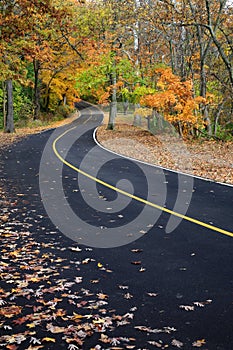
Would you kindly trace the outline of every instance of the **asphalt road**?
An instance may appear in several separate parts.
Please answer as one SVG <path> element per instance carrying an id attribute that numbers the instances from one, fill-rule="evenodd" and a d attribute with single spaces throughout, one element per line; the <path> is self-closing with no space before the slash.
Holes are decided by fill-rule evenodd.
<path id="1" fill-rule="evenodd" d="M 204 339 L 202 348 L 212 350 L 232 350 L 233 343 L 233 239 L 230 233 L 233 232 L 233 187 L 222 185 L 172 172 L 116 156 L 97 146 L 93 138 L 93 131 L 102 119 L 101 112 L 96 109 L 90 109 L 84 104 L 79 106 L 82 110 L 81 117 L 67 126 L 28 137 L 1 153 L 1 181 L 14 199 L 19 193 L 24 195 L 24 202 L 18 202 L 18 210 L 15 214 L 16 220 L 24 220 L 27 215 L 33 218 L 32 230 L 41 241 L 55 240 L 65 247 L 71 244 L 89 246 L 93 248 L 91 254 L 92 258 L 111 268 L 113 272 L 101 280 L 96 288 L 111 296 L 111 307 L 120 310 L 124 313 L 131 308 L 137 307 L 134 319 L 120 331 L 122 335 L 136 337 L 136 349 L 152 349 L 157 347 L 147 342 L 159 340 L 169 344 L 176 339 L 183 341 L 183 349 L 194 349 L 195 341 Z M 177 329 L 163 334 L 154 334 L 147 331 L 140 331 L 134 327 L 139 325 L 159 329 L 169 327 Z M 122 291 L 116 286 L 127 286 L 131 296 L 128 300 L 122 297 Z M 167 208 L 185 216 L 184 221 L 159 208 Z M 92 268 L 85 270 L 85 278 L 94 279 Z M 94 344 L 90 338 L 83 349 L 90 349 Z M 102 180 L 96 184 L 93 178 L 87 178 L 87 174 Z M 53 232 L 52 236 L 42 230 L 42 226 Z M 210 230 L 205 224 L 214 226 L 218 230 Z M 120 188 L 125 194 L 115 192 L 115 187 Z M 148 205 L 145 201 L 159 206 L 158 208 Z M 190 222 L 188 218 L 195 218 L 197 222 Z M 70 251 L 68 258 L 75 259 Z M 217 231 L 222 229 L 226 234 Z"/>

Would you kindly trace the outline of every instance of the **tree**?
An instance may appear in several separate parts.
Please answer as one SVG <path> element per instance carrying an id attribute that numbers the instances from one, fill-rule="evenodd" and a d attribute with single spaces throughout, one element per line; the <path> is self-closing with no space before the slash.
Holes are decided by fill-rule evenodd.
<path id="1" fill-rule="evenodd" d="M 1 10 L 0 16 L 1 32 L 1 38 L 0 42 L 1 56 L 0 64 L 4 66 L 4 78 L 10 78 L 24 84 L 26 84 L 27 68 L 33 66 L 34 76 L 32 80 L 34 91 L 33 97 L 34 111 L 34 119 L 38 118 L 40 112 L 42 99 L 41 96 L 41 90 L 45 82 L 48 84 L 43 97 L 47 110 L 49 105 L 49 92 L 58 91 L 57 97 L 64 94 L 64 100 L 68 98 L 66 96 L 71 90 L 71 79 L 67 75 L 71 76 L 71 70 L 69 71 L 67 62 L 73 62 L 69 64 L 75 77 L 75 71 L 74 66 L 77 61 L 72 54 L 69 44 L 73 39 L 71 33 L 75 32 L 75 14 L 80 4 L 73 0 L 66 0 L 62 3 L 57 0 L 51 1 L 19 0 L 17 1 L 3 1 L 0 6 Z M 55 83 L 58 76 L 61 84 L 63 92 L 59 93 Z M 45 72 L 52 71 L 46 82 L 46 76 Z M 73 88 L 72 92 L 74 95 L 75 78 L 73 78 Z M 64 30 L 70 33 L 69 36 L 64 35 Z M 66 69 L 67 76 L 61 74 Z M 12 97 L 9 101 L 13 101 Z M 42 75 L 44 80 L 42 82 Z M 63 62 L 67 59 L 66 63 Z"/>
<path id="2" fill-rule="evenodd" d="M 154 117 L 157 118 L 157 123 L 161 129 L 161 116 L 174 125 L 181 136 L 190 132 L 192 127 L 198 128 L 201 123 L 200 114 L 198 113 L 199 105 L 208 102 L 202 97 L 193 98 L 193 87 L 191 81 L 181 81 L 181 79 L 173 74 L 171 68 L 161 68 L 156 70 L 158 76 L 156 93 L 154 93 L 143 96 L 140 101 L 142 105 L 152 108 L 154 112 Z"/>
<path id="3" fill-rule="evenodd" d="M 4 130 L 5 132 L 10 133 L 14 132 L 14 118 L 13 99 L 13 88 L 12 79 L 7 79 L 5 82 L 6 86 L 7 100 L 7 107 L 6 120 Z"/>

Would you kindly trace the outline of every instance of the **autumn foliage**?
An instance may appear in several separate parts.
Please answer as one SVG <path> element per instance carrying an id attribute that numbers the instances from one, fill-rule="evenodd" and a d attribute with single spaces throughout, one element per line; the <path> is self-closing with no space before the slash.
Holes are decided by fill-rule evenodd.
<path id="1" fill-rule="evenodd" d="M 199 127 L 203 121 L 200 117 L 200 105 L 207 103 L 206 99 L 200 97 L 194 97 L 193 85 L 191 81 L 183 81 L 177 76 L 173 74 L 170 68 L 160 68 L 155 70 L 158 77 L 156 85 L 156 90 L 153 94 L 149 94 L 142 97 L 140 101 L 142 105 L 149 107 L 164 117 L 169 122 L 176 126 L 178 125 L 186 132 L 192 127 Z"/>
<path id="2" fill-rule="evenodd" d="M 164 2 L 125 0 L 120 2 L 115 0 L 98 1 L 52 0 L 47 1 L 27 0 L 9 1 L 3 0 L 0 5 L 0 23 L 1 27 L 0 50 L 0 75 L 1 79 L 0 96 L 0 118 L 1 124 L 8 119 L 6 102 L 14 99 L 7 97 L 8 92 L 15 96 L 14 111 L 14 119 L 18 120 L 30 118 L 39 119 L 41 115 L 51 113 L 55 115 L 61 106 L 73 108 L 74 102 L 81 98 L 96 103 L 111 104 L 113 96 L 120 102 L 140 103 L 151 108 L 177 127 L 183 132 L 189 131 L 197 126 L 203 133 L 208 120 L 208 135 L 221 133 L 222 128 L 231 134 L 233 126 L 231 121 L 233 88 L 232 50 L 233 7 L 228 1 L 184 0 L 175 4 L 169 0 Z M 7 91 L 8 81 L 13 81 L 13 91 Z"/>

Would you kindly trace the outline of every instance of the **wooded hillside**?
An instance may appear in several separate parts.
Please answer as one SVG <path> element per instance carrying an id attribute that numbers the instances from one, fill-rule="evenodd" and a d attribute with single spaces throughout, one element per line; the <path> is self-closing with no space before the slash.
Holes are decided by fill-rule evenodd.
<path id="1" fill-rule="evenodd" d="M 0 6 L 0 125 L 7 132 L 13 132 L 16 126 L 24 125 L 34 120 L 52 119 L 67 116 L 73 108 L 75 102 L 81 98 L 95 103 L 110 104 L 110 113 L 109 128 L 114 128 L 117 102 L 122 102 L 127 110 L 127 104 L 132 103 L 136 106 L 135 123 L 145 116 L 153 122 L 153 126 L 159 130 L 164 126 L 164 120 L 169 121 L 181 135 L 201 136 L 207 135 L 229 140 L 233 137 L 233 5 L 225 0 L 183 0 L 179 1 L 167 0 L 162 1 L 140 0 L 104 0 L 100 1 L 52 0 L 2 0 Z"/>

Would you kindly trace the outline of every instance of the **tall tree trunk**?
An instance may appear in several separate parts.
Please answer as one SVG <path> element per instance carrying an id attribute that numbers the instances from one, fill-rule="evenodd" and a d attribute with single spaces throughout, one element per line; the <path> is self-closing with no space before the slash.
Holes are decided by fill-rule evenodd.
<path id="1" fill-rule="evenodd" d="M 67 97 L 64 93 L 63 98 L 63 106 L 66 106 L 67 104 Z"/>
<path id="2" fill-rule="evenodd" d="M 169 39 L 169 48 L 170 58 L 171 66 L 173 74 L 175 74 L 175 68 L 174 57 L 173 50 L 172 39 Z"/>
<path id="3" fill-rule="evenodd" d="M 34 60 L 33 64 L 34 66 L 34 76 L 35 80 L 34 87 L 34 114 L 33 118 L 34 120 L 38 119 L 40 111 L 40 94 L 39 77 L 40 67 L 40 63 L 38 60 Z"/>
<path id="4" fill-rule="evenodd" d="M 129 106 L 129 101 L 127 100 L 125 101 L 123 101 L 123 109 L 124 115 L 127 115 L 127 113 Z"/>
<path id="5" fill-rule="evenodd" d="M 214 136 L 217 136 L 218 128 L 218 124 L 220 116 L 222 111 L 223 105 L 225 103 L 220 103 L 218 106 L 217 112 L 214 120 Z"/>
<path id="6" fill-rule="evenodd" d="M 116 77 L 115 66 L 114 69 L 112 73 L 111 72 L 111 77 L 112 91 L 110 107 L 109 118 L 107 129 L 109 130 L 113 130 L 115 126 L 115 120 L 117 113 L 117 99 L 116 82 Z"/>
<path id="7" fill-rule="evenodd" d="M 205 124 L 207 133 L 209 136 L 212 136 L 212 124 L 210 119 L 209 116 L 208 106 L 204 106 L 204 112 L 203 110 L 204 120 Z"/>
<path id="8" fill-rule="evenodd" d="M 4 82 L 6 81 L 2 82 L 3 99 L 3 124 L 4 130 L 6 125 L 7 107 L 7 101 L 6 86 L 6 82 Z"/>
<path id="9" fill-rule="evenodd" d="M 183 132 L 182 125 L 180 121 L 178 121 L 178 131 L 181 138 L 183 138 Z"/>
<path id="10" fill-rule="evenodd" d="M 14 126 L 14 117 L 13 98 L 13 86 L 12 79 L 8 79 L 5 83 L 6 85 L 7 103 L 6 117 L 6 121 L 4 129 L 4 132 L 8 133 L 12 133 L 15 131 Z"/>
<path id="11" fill-rule="evenodd" d="M 204 97 L 205 99 L 206 97 L 206 77 L 205 62 L 205 58 L 204 60 L 202 56 L 201 58 L 200 67 L 200 96 Z"/>

